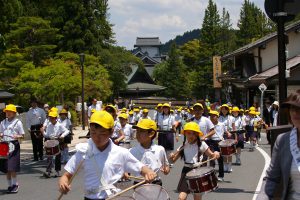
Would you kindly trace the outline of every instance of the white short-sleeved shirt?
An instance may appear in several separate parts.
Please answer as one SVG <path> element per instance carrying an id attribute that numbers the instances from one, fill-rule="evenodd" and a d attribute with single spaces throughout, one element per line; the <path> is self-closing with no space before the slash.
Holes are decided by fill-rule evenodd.
<path id="1" fill-rule="evenodd" d="M 92 199 L 104 199 L 108 197 L 107 192 L 100 186 L 110 186 L 118 181 L 123 176 L 124 172 L 129 172 L 135 174 L 139 174 L 141 171 L 144 165 L 135 158 L 128 150 L 123 148 L 116 145 L 109 139 L 109 144 L 104 151 L 99 151 L 93 141 L 90 138 L 87 143 L 83 143 L 79 144 L 76 148 L 78 151 L 73 155 L 64 168 L 68 173 L 74 174 L 80 162 L 85 158 L 82 168 L 84 175 L 84 185 L 85 197 Z"/>
<path id="2" fill-rule="evenodd" d="M 66 128 L 69 129 L 72 124 L 70 119 L 67 118 L 63 120 L 60 118 L 59 117 L 58 122 Z"/>
<path id="3" fill-rule="evenodd" d="M 200 150 L 201 155 L 209 148 L 207 144 L 205 142 L 201 142 L 201 144 L 200 148 L 198 147 L 197 142 L 193 143 L 195 144 L 185 143 L 184 147 L 184 151 L 185 161 L 186 163 L 193 164 L 198 162 L 198 157 L 197 159 L 198 153 Z M 179 150 L 178 148 L 177 150 Z"/>
<path id="4" fill-rule="evenodd" d="M 134 124 L 135 123 L 135 119 L 133 115 L 131 116 L 129 116 L 129 121 L 128 119 L 129 123 Z"/>
<path id="5" fill-rule="evenodd" d="M 36 107 L 37 108 L 30 108 L 28 112 L 26 114 L 26 124 L 28 129 L 33 125 L 43 124 L 46 118 L 46 114 L 44 110 L 40 108 Z"/>
<path id="6" fill-rule="evenodd" d="M 64 127 L 63 125 L 58 122 L 57 121 L 54 125 L 51 123 L 48 124 L 44 134 L 45 139 L 46 138 L 53 138 L 64 137 L 68 135 L 69 134 L 69 130 Z"/>
<path id="7" fill-rule="evenodd" d="M 243 130 L 246 125 L 244 120 L 243 120 L 241 116 L 238 116 L 233 118 L 234 120 L 236 130 Z"/>
<path id="8" fill-rule="evenodd" d="M 132 155 L 137 159 L 150 168 L 154 171 L 158 171 L 163 165 L 169 165 L 169 164 L 164 147 L 153 143 L 149 149 L 145 149 L 139 144 L 129 150 Z M 139 176 L 139 174 L 135 174 L 135 176 Z"/>
<path id="9" fill-rule="evenodd" d="M 219 121 L 217 125 L 216 123 L 214 130 L 215 128 L 215 133 L 211 138 L 212 140 L 216 140 L 216 141 L 224 139 L 223 137 L 225 130 L 226 132 L 226 128 L 224 124 L 225 123 L 220 122 Z"/>
<path id="10" fill-rule="evenodd" d="M 15 135 L 24 135 L 25 133 L 24 131 L 22 122 L 19 119 L 15 118 L 14 119 L 10 121 L 7 118 L 2 121 L 1 120 L 0 129 L 0 133 L 3 134 L 4 134 L 3 139 L 5 141 L 12 141 L 17 139 L 12 138 L 14 134 Z M 8 136 L 5 136 L 6 135 Z"/>
<path id="11" fill-rule="evenodd" d="M 232 125 L 234 122 L 234 117 L 230 115 L 222 116 L 222 114 L 219 118 L 219 121 L 223 123 L 224 123 L 225 126 L 227 131 L 231 131 L 233 130 L 233 126 Z"/>
<path id="12" fill-rule="evenodd" d="M 147 118 L 141 117 L 139 119 L 140 122 L 142 119 L 150 119 L 151 121 L 151 117 L 149 116 L 145 117 Z"/>
<path id="13" fill-rule="evenodd" d="M 205 135 L 207 135 L 210 131 L 210 130 L 214 128 L 214 124 L 206 117 L 202 116 L 201 117 L 198 121 L 195 117 L 193 121 L 194 122 L 195 122 L 199 125 L 200 129 L 201 132 Z"/>
<path id="14" fill-rule="evenodd" d="M 120 123 L 117 119 L 114 123 L 114 128 L 112 136 L 112 138 L 119 138 L 119 133 L 122 128 Z"/>
<path id="15" fill-rule="evenodd" d="M 132 125 L 128 124 L 126 124 L 122 129 L 125 135 L 125 140 L 124 138 L 125 142 L 129 142 L 131 139 L 133 135 L 134 129 L 133 130 Z"/>
<path id="16" fill-rule="evenodd" d="M 181 122 L 182 121 L 182 117 L 180 112 L 176 111 L 178 112 L 175 114 L 175 121 Z"/>
<path id="17" fill-rule="evenodd" d="M 175 117 L 171 115 L 159 115 L 158 121 L 158 125 L 160 130 L 169 131 L 173 128 L 172 127 L 175 123 Z"/>

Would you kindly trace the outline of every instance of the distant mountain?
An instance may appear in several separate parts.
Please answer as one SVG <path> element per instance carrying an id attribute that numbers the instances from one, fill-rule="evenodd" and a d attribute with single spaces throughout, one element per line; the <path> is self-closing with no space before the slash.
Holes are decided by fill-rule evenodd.
<path id="1" fill-rule="evenodd" d="M 174 39 L 169 40 L 169 41 L 162 45 L 162 53 L 168 53 L 170 46 L 174 40 L 176 44 L 176 45 L 180 46 L 181 45 L 185 44 L 185 43 L 194 39 L 199 39 L 200 37 L 200 29 L 193 29 L 195 30 L 185 32 L 183 35 L 179 35 Z"/>

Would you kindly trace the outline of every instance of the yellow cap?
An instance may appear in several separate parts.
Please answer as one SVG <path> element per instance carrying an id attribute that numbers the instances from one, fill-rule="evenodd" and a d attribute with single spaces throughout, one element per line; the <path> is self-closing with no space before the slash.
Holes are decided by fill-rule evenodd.
<path id="1" fill-rule="evenodd" d="M 210 106 L 207 107 L 208 111 L 212 110 L 211 109 Z"/>
<path id="2" fill-rule="evenodd" d="M 160 103 L 156 106 L 158 107 L 162 107 L 164 105 Z"/>
<path id="3" fill-rule="evenodd" d="M 129 114 L 132 115 L 135 113 L 131 110 L 130 112 L 129 110 Z"/>
<path id="4" fill-rule="evenodd" d="M 170 108 L 171 107 L 170 104 L 166 103 L 165 103 L 161 106 Z"/>
<path id="5" fill-rule="evenodd" d="M 189 122 L 185 124 L 184 128 L 184 132 L 187 131 L 194 131 L 198 133 L 201 138 L 203 135 L 203 133 L 201 132 L 198 124 L 194 122 Z"/>
<path id="6" fill-rule="evenodd" d="M 232 108 L 232 112 L 239 112 L 241 110 L 239 108 L 235 106 L 235 107 Z"/>
<path id="7" fill-rule="evenodd" d="M 203 105 L 201 103 L 197 103 L 193 105 L 193 108 L 197 107 L 201 107 L 199 108 L 203 109 Z"/>
<path id="8" fill-rule="evenodd" d="M 135 112 L 139 112 L 140 111 L 139 108 L 134 108 L 133 111 Z"/>
<path id="9" fill-rule="evenodd" d="M 157 126 L 155 122 L 156 121 L 154 121 L 150 119 L 141 119 L 138 123 L 137 125 L 133 126 L 133 128 L 139 128 L 147 130 L 151 129 L 155 131 L 157 131 Z"/>
<path id="10" fill-rule="evenodd" d="M 219 118 L 219 112 L 215 110 L 212 110 L 208 113 L 211 115 L 217 115 Z"/>
<path id="11" fill-rule="evenodd" d="M 256 110 L 255 107 L 253 107 L 253 106 L 249 108 L 249 111 L 255 111 Z"/>
<path id="12" fill-rule="evenodd" d="M 251 110 L 250 109 L 249 114 L 254 115 L 256 115 L 256 111 Z"/>
<path id="13" fill-rule="evenodd" d="M 143 113 L 148 113 L 150 111 L 147 109 L 143 109 Z"/>
<path id="14" fill-rule="evenodd" d="M 220 108 L 225 107 L 229 110 L 230 109 L 228 105 L 227 104 L 223 104 Z"/>
<path id="15" fill-rule="evenodd" d="M 108 108 L 113 108 L 116 113 L 117 113 L 116 107 L 114 105 L 110 104 L 109 104 L 105 106 L 104 109 L 105 110 Z"/>
<path id="16" fill-rule="evenodd" d="M 249 110 L 245 110 L 245 112 L 249 112 Z"/>
<path id="17" fill-rule="evenodd" d="M 90 123 L 95 123 L 101 126 L 106 129 L 110 129 L 114 127 L 114 120 L 111 114 L 106 111 L 97 111 L 93 113 L 91 117 Z"/>
<path id="18" fill-rule="evenodd" d="M 128 119 L 128 115 L 126 113 L 122 113 L 118 116 L 119 118 Z"/>
<path id="19" fill-rule="evenodd" d="M 260 115 L 260 112 L 256 112 L 256 115 Z"/>
<path id="20" fill-rule="evenodd" d="M 53 107 L 48 111 L 53 112 L 58 112 L 58 108 L 57 107 Z"/>
<path id="21" fill-rule="evenodd" d="M 60 113 L 61 114 L 67 114 L 68 113 L 66 109 L 62 109 Z"/>
<path id="22" fill-rule="evenodd" d="M 17 111 L 16 106 L 12 104 L 8 104 L 10 105 L 7 105 L 3 111 L 4 112 L 8 111 L 15 112 L 16 114 Z"/>
<path id="23" fill-rule="evenodd" d="M 244 112 L 244 109 L 240 109 L 240 112 Z"/>
<path id="24" fill-rule="evenodd" d="M 174 110 L 171 109 L 170 112 L 173 113 L 174 113 Z"/>
<path id="25" fill-rule="evenodd" d="M 94 113 L 96 110 L 97 109 L 93 109 L 92 108 L 91 113 Z"/>
<path id="26" fill-rule="evenodd" d="M 50 111 L 48 115 L 50 117 L 56 118 L 58 115 L 59 114 L 55 111 Z"/>

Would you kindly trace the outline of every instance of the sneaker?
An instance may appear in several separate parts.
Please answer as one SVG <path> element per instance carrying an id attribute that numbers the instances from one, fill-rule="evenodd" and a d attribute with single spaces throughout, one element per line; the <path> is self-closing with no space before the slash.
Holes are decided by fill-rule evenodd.
<path id="1" fill-rule="evenodd" d="M 241 163 L 240 159 L 237 159 L 235 164 L 237 165 L 241 165 Z"/>
<path id="2" fill-rule="evenodd" d="M 11 191 L 11 193 L 17 193 L 19 188 L 19 185 L 13 185 Z"/>
<path id="3" fill-rule="evenodd" d="M 224 182 L 224 178 L 222 177 L 218 177 L 218 182 Z"/>
<path id="4" fill-rule="evenodd" d="M 55 173 L 54 177 L 60 177 L 60 171 L 56 171 L 56 175 Z"/>
<path id="5" fill-rule="evenodd" d="M 51 177 L 51 172 L 44 172 L 43 175 L 44 177 L 49 178 Z"/>
<path id="6" fill-rule="evenodd" d="M 11 193 L 12 187 L 13 186 L 9 186 L 6 193 Z"/>

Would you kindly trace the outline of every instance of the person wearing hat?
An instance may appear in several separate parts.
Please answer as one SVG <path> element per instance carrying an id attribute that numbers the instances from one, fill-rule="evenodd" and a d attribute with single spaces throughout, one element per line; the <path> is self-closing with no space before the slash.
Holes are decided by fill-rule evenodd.
<path id="1" fill-rule="evenodd" d="M 120 123 L 117 118 L 117 110 L 114 105 L 109 104 L 103 109 L 106 111 L 111 114 L 114 120 L 115 120 L 114 124 L 113 133 L 111 137 L 112 141 L 116 144 L 119 144 L 125 137 L 125 135 L 123 131 Z"/>
<path id="2" fill-rule="evenodd" d="M 220 114 L 219 121 L 223 123 L 225 126 L 227 133 L 226 131 L 225 139 L 234 139 L 234 134 L 230 133 L 233 131 L 235 131 L 235 125 L 233 116 L 229 114 L 230 109 L 229 105 L 225 104 L 223 104 L 220 108 Z M 227 156 L 225 157 L 224 158 L 224 171 L 229 173 L 233 171 L 232 168 L 232 156 Z"/>
<path id="3" fill-rule="evenodd" d="M 129 116 L 128 121 L 130 125 L 134 125 L 135 123 L 134 114 L 133 110 L 130 110 L 128 114 L 129 114 Z"/>
<path id="4" fill-rule="evenodd" d="M 177 149 L 175 153 L 170 153 L 170 159 L 173 163 L 177 161 L 180 156 L 184 162 L 184 166 L 181 173 L 181 177 L 178 184 L 177 190 L 179 193 L 178 199 L 182 200 L 186 200 L 188 195 L 191 191 L 189 189 L 186 177 L 186 174 L 197 167 L 197 163 L 199 163 L 202 155 L 205 154 L 206 156 L 215 159 L 219 159 L 220 155 L 218 151 L 212 152 L 208 146 L 205 142 L 201 141 L 203 134 L 200 130 L 200 128 L 198 124 L 194 122 L 189 122 L 185 124 L 183 133 L 184 137 L 183 144 Z M 194 196 L 194 200 L 201 200 L 202 198 L 201 194 L 195 192 Z"/>
<path id="5" fill-rule="evenodd" d="M 209 138 L 213 135 L 215 134 L 214 126 L 213 124 L 207 117 L 203 116 L 204 109 L 202 104 L 201 103 L 197 103 L 193 105 L 194 115 L 191 119 L 191 121 L 196 122 L 199 126 L 200 130 L 203 134 L 203 135 L 202 139 L 205 140 Z"/>
<path id="6" fill-rule="evenodd" d="M 91 117 L 90 125 L 91 129 L 91 138 L 85 143 L 81 143 L 75 146 L 77 151 L 71 158 L 65 166 L 66 171 L 59 181 L 59 188 L 61 192 L 65 194 L 69 192 L 71 188 L 70 183 L 71 178 L 73 177 L 80 166 L 82 167 L 84 182 L 84 199 L 88 200 L 93 199 L 105 199 L 119 191 L 113 184 L 119 181 L 125 172 L 128 172 L 134 174 L 141 174 L 147 182 L 153 181 L 157 175 L 154 171 L 150 169 L 139 161 L 127 150 L 114 144 L 110 138 L 112 136 L 114 124 L 114 119 L 107 111 L 96 111 Z"/>
<path id="7" fill-rule="evenodd" d="M 235 106 L 232 110 L 232 114 L 234 118 L 234 120 L 236 131 L 235 138 L 237 142 L 236 145 L 236 155 L 235 153 L 236 159 L 236 165 L 241 165 L 241 149 L 244 149 L 244 141 L 246 137 L 245 134 L 245 129 L 246 123 L 240 115 L 240 110 L 239 108 Z"/>
<path id="8" fill-rule="evenodd" d="M 92 101 L 92 103 L 88 108 L 88 118 L 90 118 L 92 114 L 91 111 L 94 109 L 100 111 L 102 106 L 103 105 L 96 103 L 98 102 L 97 99 L 94 98 Z"/>
<path id="9" fill-rule="evenodd" d="M 271 124 L 272 126 L 276 126 L 278 125 L 278 121 L 279 107 L 279 103 L 278 101 L 274 101 L 272 105 L 271 116 Z"/>
<path id="10" fill-rule="evenodd" d="M 168 103 L 164 103 L 162 107 L 163 107 L 163 111 L 158 120 L 158 144 L 164 147 L 167 152 L 171 150 L 174 150 L 174 133 L 176 137 L 175 123 L 175 119 L 174 116 L 171 115 L 170 110 L 171 109 L 169 104 Z M 176 139 L 178 139 L 177 136 Z"/>
<path id="11" fill-rule="evenodd" d="M 149 115 L 148 117 L 149 110 L 147 109 L 143 109 L 142 111 L 142 115 L 139 119 L 139 121 L 143 119 L 151 119 Z"/>
<path id="12" fill-rule="evenodd" d="M 266 172 L 265 182 L 264 187 L 264 191 L 268 198 L 269 199 L 300 199 L 300 90 L 296 91 L 291 93 L 284 102 L 280 106 L 281 109 L 287 109 L 287 111 L 289 122 L 293 127 L 290 131 L 280 134 L 277 138 L 273 148 L 271 162 Z M 275 196 L 275 193 L 279 194 L 279 196 Z"/>
<path id="13" fill-rule="evenodd" d="M 34 157 L 34 161 L 37 161 L 38 159 L 43 160 L 43 138 L 42 134 L 40 130 L 42 128 L 43 124 L 46 119 L 46 115 L 45 111 L 37 106 L 37 100 L 32 98 L 31 103 L 31 107 L 27 113 L 26 114 L 26 125 L 29 132 L 31 136 L 32 145 Z"/>
<path id="14" fill-rule="evenodd" d="M 58 122 L 64 126 L 65 128 L 69 130 L 69 134 L 68 135 L 64 137 L 64 141 L 63 141 L 61 146 L 62 150 L 62 163 L 66 163 L 69 159 L 69 151 L 68 144 L 71 144 L 72 138 L 73 140 L 72 125 L 71 121 L 68 117 L 68 113 L 67 110 L 64 109 L 63 108 L 59 114 L 59 117 Z"/>
<path id="15" fill-rule="evenodd" d="M 159 145 L 157 145 L 152 141 L 156 138 L 157 132 L 157 127 L 156 122 L 150 119 L 143 119 L 139 121 L 137 125 L 133 126 L 134 129 L 136 129 L 136 137 L 139 144 L 134 147 L 130 149 L 130 153 L 137 159 L 154 171 L 162 171 L 166 176 L 170 171 L 169 163 L 168 161 L 164 147 Z M 162 185 L 162 181 L 161 181 L 160 177 L 157 177 L 153 183 L 155 184 Z M 138 174 L 134 174 L 134 176 L 141 176 Z"/>
<path id="16" fill-rule="evenodd" d="M 134 117 L 134 124 L 136 125 L 138 122 L 140 118 L 141 117 L 139 108 L 135 108 L 133 109 L 134 113 L 133 115 Z"/>
<path id="17" fill-rule="evenodd" d="M 6 116 L 6 117 L 0 124 L 0 138 L 9 144 L 9 154 L 7 159 L 0 159 L 0 171 L 6 174 L 8 185 L 7 193 L 18 193 L 19 185 L 17 181 L 17 174 L 20 170 L 20 144 L 18 140 L 24 137 L 25 133 L 24 131 L 22 122 L 16 118 L 17 110 L 15 105 L 10 104 L 5 107 L 4 111 Z"/>
<path id="18" fill-rule="evenodd" d="M 128 124 L 128 115 L 126 113 L 122 113 L 118 116 L 119 120 L 119 121 L 121 125 L 122 130 L 124 133 L 124 139 L 121 141 L 120 141 L 119 145 L 125 147 L 125 148 L 129 148 L 130 147 L 130 143 L 133 138 L 134 134 L 134 129 L 133 131 L 132 125 Z"/>
<path id="19" fill-rule="evenodd" d="M 211 136 L 211 137 L 207 142 L 207 143 L 212 150 L 220 152 L 219 143 L 220 141 L 224 140 L 224 135 L 228 135 L 227 134 L 226 128 L 224 124 L 225 123 L 219 122 L 218 117 L 219 119 L 219 112 L 215 110 L 211 110 L 209 114 L 210 114 L 210 119 L 213 124 L 214 124 L 215 128 L 215 134 Z M 224 156 L 220 156 L 220 157 L 218 160 L 219 171 L 218 180 L 219 181 L 223 182 L 224 180 Z M 211 162 L 211 164 L 214 168 L 215 166 L 215 162 Z"/>
<path id="20" fill-rule="evenodd" d="M 69 134 L 69 130 L 59 123 L 57 117 L 58 117 L 58 113 L 55 111 L 51 111 L 48 116 L 49 118 L 49 122 L 50 122 L 45 130 L 42 127 L 42 133 L 45 139 L 45 141 L 53 139 L 58 140 L 61 142 L 65 139 L 63 138 Z M 46 172 L 43 173 L 43 174 L 46 178 L 50 178 L 52 173 L 53 163 L 53 158 L 54 156 L 48 156 L 47 159 L 47 163 Z M 61 153 L 60 153 L 55 156 L 55 169 L 56 172 L 55 177 L 59 177 L 60 176 L 61 166 Z"/>
<path id="21" fill-rule="evenodd" d="M 174 114 L 175 118 L 175 128 L 178 133 L 182 132 L 181 131 L 182 123 L 182 112 L 181 114 L 182 108 L 177 108 L 179 109 L 175 110 L 175 116 Z"/>
<path id="22" fill-rule="evenodd" d="M 156 123 L 157 123 L 159 118 L 162 113 L 162 105 L 163 104 L 159 103 L 156 108 L 156 112 L 154 113 L 154 117 L 153 118 Z"/>
<path id="23" fill-rule="evenodd" d="M 254 110 L 250 110 L 249 108 L 249 117 L 246 122 L 246 129 L 248 137 L 250 140 L 250 146 L 249 151 L 254 151 L 254 149 L 257 145 L 257 139 L 256 141 L 257 134 L 258 118 L 255 116 L 257 116 L 257 112 Z"/>

